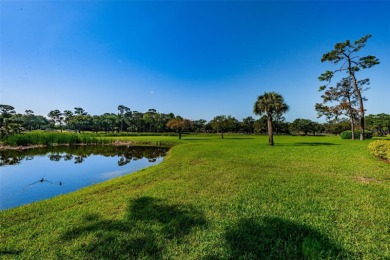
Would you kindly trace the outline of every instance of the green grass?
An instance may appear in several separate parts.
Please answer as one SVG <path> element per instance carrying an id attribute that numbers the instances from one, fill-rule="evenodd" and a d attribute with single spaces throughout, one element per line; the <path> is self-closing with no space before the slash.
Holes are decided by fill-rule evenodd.
<path id="1" fill-rule="evenodd" d="M 379 160 L 369 153 L 367 146 L 370 141 L 360 141 L 342 140 L 338 137 L 303 137 L 275 136 L 275 147 L 267 146 L 267 136 L 227 135 L 223 141 L 218 135 L 185 136 L 180 142 L 176 137 L 123 137 L 140 142 L 174 142 L 178 144 L 171 149 L 163 163 L 138 172 L 48 200 L 0 212 L 1 230 L 0 250 L 4 258 L 48 259 L 57 258 L 78 258 L 99 259 L 104 258 L 183 259 L 319 259 L 323 258 L 390 259 L 390 165 Z"/>

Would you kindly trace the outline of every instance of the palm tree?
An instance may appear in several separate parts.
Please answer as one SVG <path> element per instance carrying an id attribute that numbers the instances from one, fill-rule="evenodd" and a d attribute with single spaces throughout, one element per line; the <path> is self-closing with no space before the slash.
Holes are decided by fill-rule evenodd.
<path id="1" fill-rule="evenodd" d="M 276 115 L 280 115 L 284 113 L 288 110 L 288 106 L 284 101 L 283 97 L 278 93 L 274 92 L 266 92 L 262 95 L 258 96 L 257 100 L 254 105 L 254 109 L 253 111 L 256 115 L 260 115 L 260 116 L 264 114 L 267 116 L 267 121 L 269 140 L 269 145 L 274 145 L 273 139 L 272 116 L 278 114 Z"/>

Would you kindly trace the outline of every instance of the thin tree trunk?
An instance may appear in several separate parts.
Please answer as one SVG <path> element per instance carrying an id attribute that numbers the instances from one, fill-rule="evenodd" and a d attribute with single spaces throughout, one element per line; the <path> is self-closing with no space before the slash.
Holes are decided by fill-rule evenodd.
<path id="1" fill-rule="evenodd" d="M 273 134 L 272 121 L 272 117 L 269 113 L 267 116 L 267 119 L 268 131 L 269 141 L 269 145 L 273 146 L 274 145 L 273 138 Z"/>
<path id="2" fill-rule="evenodd" d="M 358 87 L 356 78 L 351 68 L 351 64 L 350 57 L 348 57 L 348 67 L 349 73 L 353 80 L 353 83 L 354 89 L 358 97 L 359 101 L 360 109 L 359 107 L 360 117 L 360 130 L 361 128 L 360 136 L 360 140 L 364 140 L 364 111 L 363 100 L 360 91 Z"/>
<path id="3" fill-rule="evenodd" d="M 354 133 L 355 129 L 353 116 L 351 114 L 351 120 L 350 118 L 351 124 L 351 128 L 352 134 L 351 139 L 354 140 L 355 138 Z"/>
<path id="4" fill-rule="evenodd" d="M 348 102 L 348 110 L 350 118 L 351 126 L 352 135 L 351 138 L 353 141 L 355 138 L 354 133 L 355 129 L 354 122 L 355 124 L 354 119 L 352 111 L 352 107 L 350 97 L 349 90 L 347 94 Z"/>
<path id="5" fill-rule="evenodd" d="M 224 139 L 223 130 L 221 130 L 221 138 Z"/>
<path id="6" fill-rule="evenodd" d="M 182 132 L 180 131 L 179 131 L 179 138 L 180 140 L 182 136 Z"/>

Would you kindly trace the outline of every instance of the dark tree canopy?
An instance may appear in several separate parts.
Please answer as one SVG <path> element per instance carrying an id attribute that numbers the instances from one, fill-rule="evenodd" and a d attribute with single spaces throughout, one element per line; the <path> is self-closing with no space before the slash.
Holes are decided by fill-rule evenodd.
<path id="1" fill-rule="evenodd" d="M 61 133 L 62 131 L 62 126 L 64 118 L 62 112 L 60 110 L 56 109 L 57 110 L 53 110 L 48 113 L 48 117 L 52 120 L 53 124 L 53 125 L 58 124 L 60 125 Z"/>
<path id="2" fill-rule="evenodd" d="M 218 115 L 220 116 L 215 116 L 210 122 L 211 127 L 216 131 L 221 133 L 221 137 L 222 139 L 224 138 L 224 134 L 227 130 L 233 126 L 234 122 L 235 119 L 233 117 L 224 115 Z"/>

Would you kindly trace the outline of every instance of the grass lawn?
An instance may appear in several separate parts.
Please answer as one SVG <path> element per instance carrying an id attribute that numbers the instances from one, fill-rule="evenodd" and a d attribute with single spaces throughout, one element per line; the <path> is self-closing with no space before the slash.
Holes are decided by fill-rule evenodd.
<path id="1" fill-rule="evenodd" d="M 5 259 L 10 258 L 87 258 L 92 259 L 111 258 L 178 259 L 298 259 L 339 258 L 390 259 L 390 165 L 372 156 L 367 149 L 368 142 L 342 140 L 338 137 L 305 137 L 275 136 L 275 147 L 268 147 L 266 136 L 227 135 L 223 140 L 217 135 L 189 135 L 179 141 L 176 137 L 161 136 L 147 137 L 126 137 L 125 140 L 177 142 L 162 163 L 130 175 L 118 178 L 52 199 L 0 212 L 0 252 Z"/>

